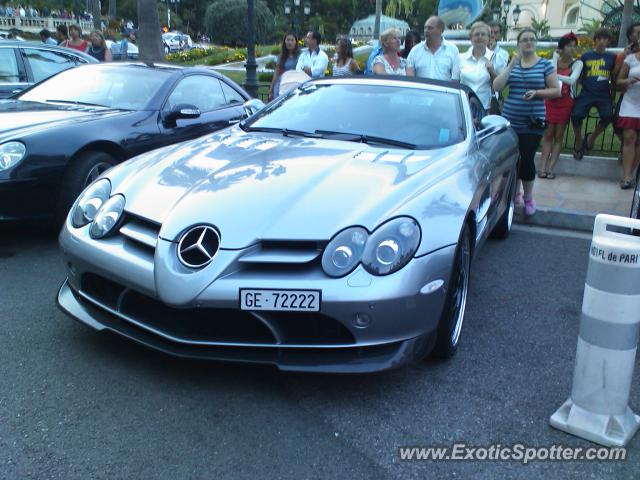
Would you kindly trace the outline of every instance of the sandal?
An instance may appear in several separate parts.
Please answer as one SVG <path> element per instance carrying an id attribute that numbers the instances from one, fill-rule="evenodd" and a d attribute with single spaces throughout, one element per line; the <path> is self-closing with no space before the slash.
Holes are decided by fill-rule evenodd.
<path id="1" fill-rule="evenodd" d="M 624 190 L 629 189 L 633 187 L 633 180 L 622 180 L 620 183 L 620 188 Z"/>
<path id="2" fill-rule="evenodd" d="M 547 172 L 546 174 L 546 178 L 549 179 L 554 179 L 556 178 L 556 174 L 553 172 Z"/>
<path id="3" fill-rule="evenodd" d="M 544 171 L 541 171 L 537 174 L 539 178 L 543 179 L 548 178 L 548 172 Z"/>
<path id="4" fill-rule="evenodd" d="M 573 154 L 573 158 L 576 160 L 582 160 L 585 152 L 584 149 L 584 144 L 580 149 L 576 149 L 574 146 Z"/>

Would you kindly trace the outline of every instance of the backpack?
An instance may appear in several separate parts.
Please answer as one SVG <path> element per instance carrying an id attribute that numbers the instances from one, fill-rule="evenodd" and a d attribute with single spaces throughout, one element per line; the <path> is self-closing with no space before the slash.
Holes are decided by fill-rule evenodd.
<path id="1" fill-rule="evenodd" d="M 368 58 L 364 72 L 365 75 L 373 75 L 372 67 L 374 59 L 378 56 L 383 54 L 383 50 L 381 46 L 379 40 L 374 46 L 370 55 Z"/>

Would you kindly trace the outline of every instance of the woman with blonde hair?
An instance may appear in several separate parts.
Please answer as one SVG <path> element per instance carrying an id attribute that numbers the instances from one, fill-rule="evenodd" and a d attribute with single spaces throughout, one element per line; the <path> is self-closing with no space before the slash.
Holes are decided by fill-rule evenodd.
<path id="1" fill-rule="evenodd" d="M 107 46 L 104 36 L 99 30 L 93 30 L 90 35 L 91 44 L 87 52 L 90 55 L 100 62 L 112 62 L 112 55 L 110 51 Z"/>
<path id="2" fill-rule="evenodd" d="M 460 82 L 466 85 L 474 91 L 486 110 L 490 109 L 491 98 L 492 94 L 492 81 L 497 75 L 493 65 L 493 52 L 487 47 L 490 39 L 490 28 L 485 22 L 476 22 L 471 26 L 470 33 L 470 37 L 472 45 L 466 52 L 459 55 L 460 61 Z"/>
<path id="3" fill-rule="evenodd" d="M 383 51 L 383 55 L 378 55 L 373 62 L 373 73 L 379 75 L 406 75 L 407 60 L 399 56 L 401 43 L 400 36 L 400 31 L 393 28 L 385 30 L 381 35 L 380 41 Z"/>

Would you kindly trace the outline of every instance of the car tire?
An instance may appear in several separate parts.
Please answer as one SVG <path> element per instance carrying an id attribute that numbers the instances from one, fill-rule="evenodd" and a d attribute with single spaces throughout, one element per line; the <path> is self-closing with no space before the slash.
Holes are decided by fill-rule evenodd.
<path id="1" fill-rule="evenodd" d="M 446 359 L 450 358 L 456 353 L 459 342 L 465 311 L 469 285 L 472 247 L 471 240 L 471 233 L 469 227 L 465 224 L 459 238 L 448 286 L 445 302 L 437 330 L 435 345 L 432 354 L 435 358 Z"/>
<path id="2" fill-rule="evenodd" d="M 69 211 L 76 199 L 84 189 L 104 172 L 116 164 L 116 160 L 109 154 L 105 152 L 89 151 L 82 153 L 72 160 L 63 177 L 60 188 L 56 213 L 56 222 L 59 226 L 63 223 Z"/>
<path id="3" fill-rule="evenodd" d="M 630 217 L 634 219 L 640 219 L 640 185 L 637 184 L 640 180 L 640 167 L 636 174 L 636 178 L 634 194 L 633 196 L 630 213 Z"/>
<path id="4" fill-rule="evenodd" d="M 492 238 L 504 240 L 509 236 L 512 226 L 515 213 L 515 179 L 511 183 L 508 194 L 508 203 L 507 207 L 497 222 L 490 235 Z"/>

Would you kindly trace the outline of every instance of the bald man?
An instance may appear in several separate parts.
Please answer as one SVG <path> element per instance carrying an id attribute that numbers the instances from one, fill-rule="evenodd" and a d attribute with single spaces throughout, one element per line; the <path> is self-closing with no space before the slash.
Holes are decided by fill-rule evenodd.
<path id="1" fill-rule="evenodd" d="M 436 16 L 432 16 L 425 21 L 424 30 L 425 40 L 413 47 L 407 59 L 407 66 L 406 70 L 407 76 L 414 76 L 432 79 L 443 80 L 452 80 L 459 81 L 460 77 L 459 50 L 455 45 L 445 40 L 442 36 L 445 26 L 441 18 Z"/>

